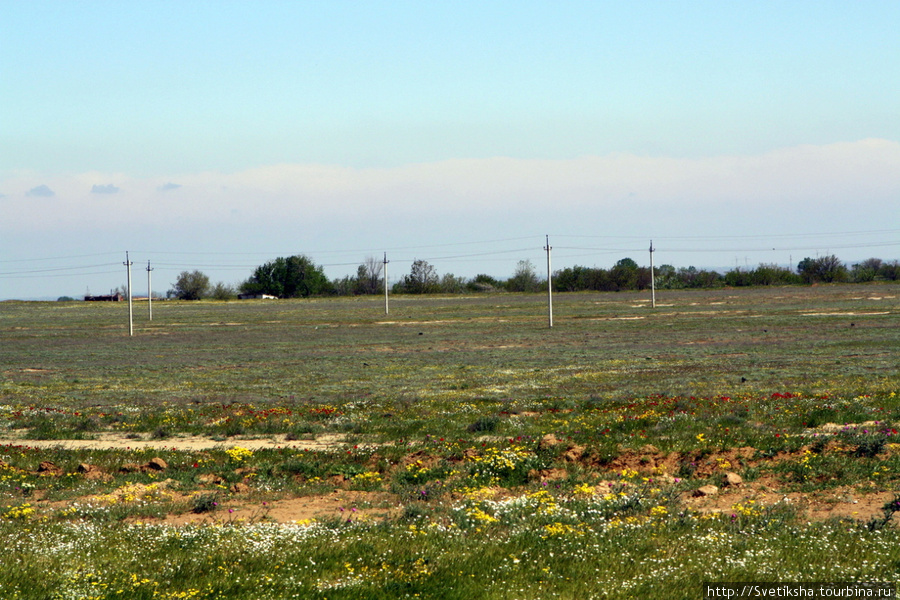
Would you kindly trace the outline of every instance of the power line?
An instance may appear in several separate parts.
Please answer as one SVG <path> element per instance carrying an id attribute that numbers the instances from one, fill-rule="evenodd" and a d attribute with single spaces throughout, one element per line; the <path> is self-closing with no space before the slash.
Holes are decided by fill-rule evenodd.
<path id="1" fill-rule="evenodd" d="M 358 260 L 339 260 L 348 255 L 378 255 L 385 251 L 425 254 L 424 261 L 466 263 L 493 260 L 496 266 L 510 255 L 527 253 L 535 258 L 540 251 L 539 236 L 534 235 L 375 249 L 363 248 L 286 253 L 262 252 L 183 252 L 168 250 L 144 250 L 142 254 L 184 259 L 153 263 L 162 270 L 193 269 L 252 272 L 259 264 L 254 257 L 262 256 L 321 255 L 335 259 L 319 265 L 328 268 L 352 267 L 361 264 Z M 900 248 L 900 229 L 876 229 L 863 231 L 740 235 L 678 236 L 653 236 L 656 251 L 668 254 L 788 253 L 825 252 L 871 248 Z M 67 266 L 41 266 L 35 263 L 51 261 L 76 261 L 97 257 L 113 257 L 114 251 L 63 256 L 4 259 L 0 263 L 9 269 L 0 273 L 2 280 L 71 277 L 113 274 L 118 262 L 78 264 Z M 568 260 L 609 255 L 636 255 L 644 252 L 643 243 L 646 236 L 555 234 L 557 257 Z M 535 241 L 534 246 L 505 248 L 501 245 L 525 240 Z M 474 251 L 443 254 L 435 250 L 467 247 Z M 578 244 L 576 240 L 605 240 L 607 244 L 599 246 Z M 247 262 L 231 260 L 218 261 L 215 257 L 245 257 Z M 412 262 L 423 255 L 412 258 L 393 258 L 394 262 Z M 853 241 L 852 236 L 865 236 L 865 240 Z M 794 240 L 792 245 L 779 245 L 786 240 Z M 189 257 L 210 257 L 206 260 L 193 260 Z M 641 240 L 641 247 L 630 243 Z M 567 240 L 576 244 L 562 246 Z M 25 268 L 14 269 L 15 263 Z M 739 242 L 732 246 L 725 242 Z M 873 240 L 876 235 L 882 239 Z"/>
<path id="2" fill-rule="evenodd" d="M 65 267 L 60 267 L 44 269 L 6 272 L 0 273 L 0 276 L 14 276 L 21 275 L 38 274 L 65 271 L 71 271 L 84 269 L 104 267 L 116 265 L 116 263 L 104 263 L 100 264 L 86 265 L 81 266 Z"/>
<path id="3" fill-rule="evenodd" d="M 114 271 L 99 271 L 83 273 L 71 273 L 49 274 L 51 275 L 43 274 L 22 275 L 14 276 L 7 276 L 3 274 L 0 274 L 4 279 L 24 279 L 37 278 L 41 279 L 46 278 L 71 277 L 75 276 L 96 275 L 100 275 L 118 273 L 118 269 Z"/>
<path id="4" fill-rule="evenodd" d="M 696 240 L 694 241 L 729 239 L 760 239 L 783 238 L 827 237 L 840 236 L 888 234 L 900 235 L 900 229 L 884 229 L 878 230 L 843 232 L 811 233 L 758 234 L 753 235 L 689 236 L 664 236 L 657 239 L 674 240 Z M 569 238 L 617 239 L 629 239 L 640 240 L 646 238 L 637 235 L 629 236 L 603 235 L 580 235 L 558 234 L 558 237 Z"/>
<path id="5" fill-rule="evenodd" d="M 78 255 L 72 255 L 59 257 L 33 258 L 0 260 L 0 263 L 31 262 L 55 260 L 61 260 L 77 258 L 83 258 L 99 256 L 111 256 L 115 254 L 111 252 L 105 252 L 103 253 L 98 253 Z"/>

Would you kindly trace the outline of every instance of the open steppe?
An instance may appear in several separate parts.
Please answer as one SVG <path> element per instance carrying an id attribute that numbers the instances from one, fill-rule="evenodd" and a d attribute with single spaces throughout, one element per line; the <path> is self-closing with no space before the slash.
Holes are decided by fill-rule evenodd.
<path id="1" fill-rule="evenodd" d="M 0 598 L 698 598 L 704 581 L 896 581 L 900 572 L 899 486 L 900 471 L 900 285 L 874 284 L 659 292 L 653 309 L 649 293 L 555 294 L 553 328 L 548 327 L 545 295 L 396 296 L 386 315 L 382 298 L 223 302 L 155 302 L 150 322 L 146 304 L 135 305 L 135 336 L 129 337 L 124 303 L 0 303 L 0 542 L 7 549 L 0 567 Z"/>

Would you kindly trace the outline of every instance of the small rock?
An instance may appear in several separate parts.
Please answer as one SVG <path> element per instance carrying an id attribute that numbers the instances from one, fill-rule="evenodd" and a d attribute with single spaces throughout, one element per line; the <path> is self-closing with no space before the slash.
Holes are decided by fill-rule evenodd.
<path id="1" fill-rule="evenodd" d="M 538 445 L 538 448 L 542 450 L 558 445 L 560 441 L 555 435 L 551 433 L 543 436 Z"/>
<path id="2" fill-rule="evenodd" d="M 594 485 L 595 490 L 595 494 L 600 495 L 604 495 L 612 493 L 612 490 L 618 485 L 617 482 L 605 481 L 599 481 Z"/>
<path id="3" fill-rule="evenodd" d="M 154 457 L 148 462 L 146 466 L 149 469 L 158 471 L 162 471 L 168 468 L 167 462 L 158 457 Z"/>
<path id="4" fill-rule="evenodd" d="M 43 476 L 61 476 L 65 473 L 62 468 L 49 461 L 41 462 L 38 468 L 37 473 Z"/>
<path id="5" fill-rule="evenodd" d="M 85 464 L 87 463 L 80 463 L 76 471 L 80 473 L 88 480 L 100 480 L 107 481 L 112 479 L 112 476 L 106 473 L 100 468 L 95 465 Z"/>
<path id="6" fill-rule="evenodd" d="M 733 472 L 727 472 L 724 477 L 724 486 L 740 486 L 743 482 L 742 478 L 737 474 Z"/>
<path id="7" fill-rule="evenodd" d="M 197 481 L 201 484 L 207 484 L 218 485 L 224 483 L 225 480 L 220 476 L 210 473 L 202 474 L 197 477 Z"/>
<path id="8" fill-rule="evenodd" d="M 712 496 L 718 494 L 719 488 L 713 485 L 706 485 L 701 487 L 694 491 L 692 495 L 695 497 L 701 497 Z"/>
<path id="9" fill-rule="evenodd" d="M 585 450 L 584 446 L 574 445 L 568 448 L 564 455 L 564 460 L 571 462 L 575 462 L 581 459 L 584 454 Z"/>
<path id="10" fill-rule="evenodd" d="M 557 468 L 552 468 L 550 469 L 545 469 L 539 470 L 533 469 L 529 471 L 528 476 L 529 480 L 533 481 L 537 480 L 542 481 L 548 481 L 565 479 L 569 476 L 565 469 Z"/>

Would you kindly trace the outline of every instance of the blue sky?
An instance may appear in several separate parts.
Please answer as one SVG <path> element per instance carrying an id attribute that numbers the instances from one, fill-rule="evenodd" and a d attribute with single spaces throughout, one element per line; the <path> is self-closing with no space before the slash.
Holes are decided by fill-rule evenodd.
<path id="1" fill-rule="evenodd" d="M 365 256 L 391 250 L 398 277 L 415 257 L 431 259 L 440 273 L 509 275 L 521 258 L 540 264 L 545 233 L 554 236 L 554 266 L 606 266 L 639 252 L 656 239 L 658 263 L 718 267 L 792 261 L 826 251 L 849 261 L 875 256 L 892 260 L 900 255 L 900 35 L 900 4 L 893 2 L 164 2 L 0 2 L 0 243 L 0 298 L 76 295 L 122 284 L 124 250 L 160 264 L 161 291 L 183 270 L 204 269 L 215 281 L 238 282 L 257 264 L 284 254 L 307 253 L 333 277 L 352 273 Z"/>

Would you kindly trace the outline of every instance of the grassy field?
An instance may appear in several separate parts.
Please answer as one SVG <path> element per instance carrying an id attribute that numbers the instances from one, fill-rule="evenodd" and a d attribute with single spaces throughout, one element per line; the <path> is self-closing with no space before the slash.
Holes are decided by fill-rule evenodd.
<path id="1" fill-rule="evenodd" d="M 509 294 L 462 297 L 396 297 L 387 316 L 381 298 L 153 304 L 153 320 L 136 304 L 134 337 L 127 336 L 127 306 L 110 303 L 1 303 L 0 310 L 0 541 L 6 549 L 0 568 L 1 598 L 699 598 L 703 581 L 897 581 L 900 570 L 897 485 L 900 480 L 900 286 L 884 284 L 663 292 L 652 309 L 648 293 L 562 294 L 554 296 L 554 328 L 548 328 L 544 296 Z"/>

